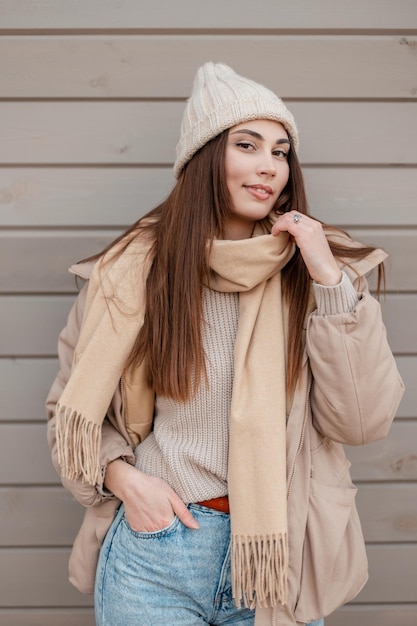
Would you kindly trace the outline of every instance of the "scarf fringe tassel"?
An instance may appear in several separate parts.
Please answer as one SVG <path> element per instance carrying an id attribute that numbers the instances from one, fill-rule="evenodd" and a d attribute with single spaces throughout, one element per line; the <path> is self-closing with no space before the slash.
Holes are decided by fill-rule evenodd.
<path id="1" fill-rule="evenodd" d="M 70 408 L 58 404 L 56 410 L 56 435 L 58 459 L 63 477 L 72 480 L 80 479 L 92 485 L 101 484 L 102 480 L 99 458 L 101 443 L 101 425 L 91 423 L 83 416 Z"/>
<path id="2" fill-rule="evenodd" d="M 233 596 L 238 607 L 240 607 L 242 599 L 245 607 L 253 609 L 257 606 L 264 607 L 272 607 L 280 604 L 285 605 L 287 600 L 288 545 L 287 534 L 276 534 L 252 538 L 236 535 L 232 537 L 232 580 Z"/>

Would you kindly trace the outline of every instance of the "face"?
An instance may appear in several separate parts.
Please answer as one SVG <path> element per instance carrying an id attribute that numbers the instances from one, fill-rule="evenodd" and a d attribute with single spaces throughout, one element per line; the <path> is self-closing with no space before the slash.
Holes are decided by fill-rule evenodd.
<path id="1" fill-rule="evenodd" d="M 229 129 L 225 160 L 227 187 L 231 197 L 232 205 L 232 215 L 225 223 L 225 239 L 240 239 L 250 237 L 256 221 L 264 219 L 272 209 L 281 192 L 286 186 L 289 176 L 288 154 L 290 149 L 290 142 L 286 131 L 280 122 L 266 120 L 254 120 L 237 125 Z"/>

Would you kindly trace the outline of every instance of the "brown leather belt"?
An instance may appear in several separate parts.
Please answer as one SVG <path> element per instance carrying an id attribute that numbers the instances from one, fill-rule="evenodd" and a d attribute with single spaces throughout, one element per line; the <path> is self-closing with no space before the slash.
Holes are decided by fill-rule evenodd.
<path id="1" fill-rule="evenodd" d="M 220 497 L 198 502 L 196 504 L 209 508 L 225 513 L 230 514 L 229 503 L 228 496 L 224 496 Z"/>

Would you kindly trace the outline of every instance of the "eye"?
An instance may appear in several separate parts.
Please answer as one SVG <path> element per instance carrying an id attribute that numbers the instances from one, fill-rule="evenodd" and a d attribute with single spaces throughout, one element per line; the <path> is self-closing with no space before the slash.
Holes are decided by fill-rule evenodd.
<path id="1" fill-rule="evenodd" d="M 273 151 L 274 156 L 278 157 L 279 158 L 287 158 L 288 156 L 288 152 L 285 152 L 287 151 L 280 149 L 278 149 Z"/>
<path id="2" fill-rule="evenodd" d="M 255 149 L 255 146 L 250 142 L 244 141 L 240 141 L 236 143 L 236 145 L 246 151 L 253 150 Z"/>

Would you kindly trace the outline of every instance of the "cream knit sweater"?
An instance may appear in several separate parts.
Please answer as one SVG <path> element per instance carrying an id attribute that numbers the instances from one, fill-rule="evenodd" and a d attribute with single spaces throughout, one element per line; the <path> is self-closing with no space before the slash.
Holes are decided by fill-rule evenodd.
<path id="1" fill-rule="evenodd" d="M 238 293 L 219 292 L 205 288 L 203 292 L 203 310 L 205 323 L 203 330 L 203 339 L 209 387 L 203 382 L 194 398 L 182 404 L 167 397 L 156 397 L 154 430 L 136 449 L 136 467 L 148 474 L 163 478 L 186 503 L 200 501 L 227 494 L 227 476 L 230 408 L 233 380 L 233 351 L 237 331 L 239 300 Z"/>
<path id="2" fill-rule="evenodd" d="M 202 501 L 227 494 L 227 479 L 230 407 L 233 381 L 233 353 L 238 321 L 239 297 L 237 293 L 218 292 L 205 288 L 203 292 L 203 310 L 206 323 L 203 330 L 203 338 L 209 386 L 203 383 L 195 397 L 183 404 L 166 397 L 156 397 L 154 430 L 136 449 L 136 467 L 147 474 L 162 478 L 172 487 L 185 503 Z M 359 298 L 345 273 L 340 284 L 334 287 L 325 287 L 314 283 L 314 290 L 317 306 L 317 313 L 321 315 L 332 315 L 353 310 Z"/>

